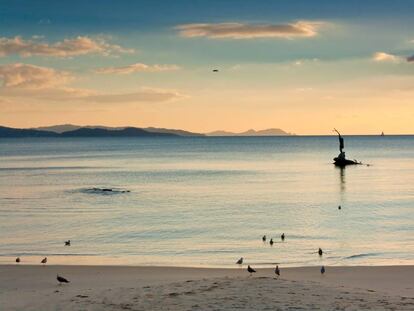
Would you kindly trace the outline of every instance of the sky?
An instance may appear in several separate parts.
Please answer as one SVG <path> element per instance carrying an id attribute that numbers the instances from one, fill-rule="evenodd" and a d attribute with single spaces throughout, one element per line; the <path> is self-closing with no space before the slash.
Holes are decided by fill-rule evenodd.
<path id="1" fill-rule="evenodd" d="M 0 3 L 0 125 L 14 127 L 30 127 L 64 124 L 179 128 L 197 132 L 207 132 L 216 130 L 243 131 L 249 129 L 281 128 L 286 131 L 304 135 L 331 134 L 333 126 L 345 134 L 413 134 L 414 127 L 414 0 L 343 1 L 313 0 L 270 0 L 266 1 L 240 0 L 190 0 L 162 1 L 158 0 L 116 1 L 99 0 L 79 1 L 4 1 Z"/>

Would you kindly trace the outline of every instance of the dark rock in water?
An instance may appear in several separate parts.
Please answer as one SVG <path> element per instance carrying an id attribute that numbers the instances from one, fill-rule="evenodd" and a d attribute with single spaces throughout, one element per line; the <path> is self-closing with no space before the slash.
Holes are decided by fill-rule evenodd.
<path id="1" fill-rule="evenodd" d="M 341 167 L 344 167 L 348 165 L 358 165 L 363 163 L 353 160 L 346 159 L 344 158 L 337 157 L 333 159 L 334 161 L 334 165 Z"/>
<path id="2" fill-rule="evenodd" d="M 91 193 L 96 193 L 109 194 L 128 193 L 131 191 L 126 189 L 112 188 L 102 188 L 94 187 L 92 188 L 84 189 L 84 192 Z"/>

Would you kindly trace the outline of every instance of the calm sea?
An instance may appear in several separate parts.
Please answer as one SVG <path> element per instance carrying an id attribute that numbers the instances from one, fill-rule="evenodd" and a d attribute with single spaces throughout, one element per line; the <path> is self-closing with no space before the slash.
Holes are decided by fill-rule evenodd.
<path id="1" fill-rule="evenodd" d="M 239 137 L 179 138 L 76 138 L 0 139 L 0 264 L 14 262 L 14 257 L 21 256 L 24 263 L 38 263 L 43 256 L 48 256 L 50 264 L 118 264 L 141 265 L 214 266 L 233 267 L 239 257 L 256 266 L 280 263 L 284 266 L 317 265 L 365 265 L 414 264 L 414 136 L 393 136 L 377 137 L 357 136 L 344 138 L 347 156 L 370 164 L 339 169 L 332 165 L 332 158 L 338 154 L 338 137 Z M 264 234 L 275 241 L 275 245 L 264 244 L 261 239 Z M 320 246 L 327 253 L 321 258 L 315 253 Z M 99 191 L 92 188 L 111 188 L 115 191 Z M 64 246 L 64 240 L 72 240 L 71 247 Z M 284 232 L 287 239 L 281 243 L 280 236 Z"/>

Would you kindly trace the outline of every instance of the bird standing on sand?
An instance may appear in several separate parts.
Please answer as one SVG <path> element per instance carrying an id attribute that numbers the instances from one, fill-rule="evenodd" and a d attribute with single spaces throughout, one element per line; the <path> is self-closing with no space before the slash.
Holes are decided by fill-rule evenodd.
<path id="1" fill-rule="evenodd" d="M 262 238 L 262 241 L 265 242 L 266 242 L 266 236 L 265 234 Z"/>
<path id="2" fill-rule="evenodd" d="M 249 266 L 251 265 L 248 265 L 247 270 L 250 274 L 251 277 L 252 273 L 256 273 L 256 269 L 255 271 L 254 269 Z"/>
<path id="3" fill-rule="evenodd" d="M 286 240 L 285 239 L 285 235 L 286 234 L 282 233 L 281 238 L 282 241 Z"/>
<path id="4" fill-rule="evenodd" d="M 270 244 L 272 247 L 274 243 L 272 238 L 271 237 Z"/>
<path id="5" fill-rule="evenodd" d="M 338 208 L 338 210 L 341 210 L 341 205 L 339 205 Z"/>
<path id="6" fill-rule="evenodd" d="M 322 275 L 325 273 L 325 268 L 326 267 L 322 266 L 320 271 Z"/>
<path id="7" fill-rule="evenodd" d="M 319 248 L 318 252 L 319 256 L 322 256 L 323 254 L 323 252 L 321 248 Z"/>
<path id="8" fill-rule="evenodd" d="M 72 241 L 69 240 L 65 241 L 65 246 L 71 246 L 71 242 Z"/>
<path id="9" fill-rule="evenodd" d="M 46 257 L 44 258 L 43 258 L 41 262 L 42 264 L 46 264 L 47 262 L 47 257 Z"/>
<path id="10" fill-rule="evenodd" d="M 276 265 L 275 272 L 275 274 L 277 275 L 277 279 L 280 275 L 280 270 L 278 266 L 279 265 Z"/>
<path id="11" fill-rule="evenodd" d="M 65 278 L 58 275 L 57 276 L 56 278 L 59 283 L 60 286 L 62 283 L 70 283 L 70 281 L 69 281 Z"/>
<path id="12" fill-rule="evenodd" d="M 241 265 L 243 264 L 243 257 L 242 257 L 235 263 Z"/>
<path id="13" fill-rule="evenodd" d="M 16 263 L 20 263 L 21 261 L 20 257 L 17 257 L 15 260 Z"/>

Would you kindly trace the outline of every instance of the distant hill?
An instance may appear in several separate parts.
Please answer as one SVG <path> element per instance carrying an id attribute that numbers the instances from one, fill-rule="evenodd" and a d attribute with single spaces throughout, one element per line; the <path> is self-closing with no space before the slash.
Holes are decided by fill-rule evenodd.
<path id="1" fill-rule="evenodd" d="M 177 137 L 180 135 L 169 133 L 151 132 L 138 128 L 131 127 L 127 127 L 127 128 L 111 130 L 107 129 L 97 128 L 81 128 L 71 131 L 63 132 L 58 136 L 65 137 Z"/>
<path id="2" fill-rule="evenodd" d="M 272 129 L 259 130 L 257 131 L 253 129 L 248 130 L 244 132 L 238 133 L 231 132 L 225 131 L 216 131 L 205 134 L 208 136 L 285 136 L 294 135 L 294 134 L 286 132 L 281 129 L 276 128 L 272 128 Z"/>
<path id="3" fill-rule="evenodd" d="M 49 126 L 33 128 L 35 130 L 49 131 L 58 133 L 62 133 L 76 130 L 82 128 L 96 129 L 117 130 L 122 130 L 128 127 L 110 127 L 98 125 L 87 126 L 83 126 L 68 124 L 61 125 Z M 166 133 L 175 134 L 181 136 L 205 136 L 204 134 L 191 132 L 182 130 L 173 129 L 159 128 L 150 127 L 146 128 L 140 128 L 148 132 L 155 133 Z"/>
<path id="4" fill-rule="evenodd" d="M 43 131 L 28 129 L 20 129 L 5 127 L 0 126 L 0 138 L 8 138 L 29 137 L 55 137 L 59 136 L 59 134 L 52 132 L 47 131 Z"/>

